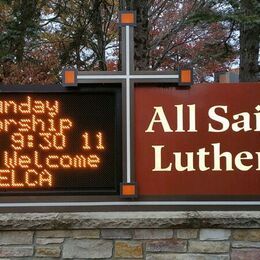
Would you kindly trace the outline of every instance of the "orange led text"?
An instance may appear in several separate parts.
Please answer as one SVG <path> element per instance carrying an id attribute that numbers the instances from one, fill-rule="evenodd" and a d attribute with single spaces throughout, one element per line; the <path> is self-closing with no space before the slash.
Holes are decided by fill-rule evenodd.
<path id="1" fill-rule="evenodd" d="M 36 188 L 51 188 L 55 187 L 58 176 L 58 170 L 67 171 L 71 178 L 76 178 L 73 169 L 86 169 L 86 175 L 90 170 L 94 171 L 102 166 L 102 154 L 106 149 L 106 140 L 105 135 L 99 128 L 96 132 L 84 131 L 79 133 L 73 129 L 77 129 L 77 122 L 65 115 L 62 110 L 62 102 L 58 100 L 39 98 L 28 95 L 18 100 L 0 100 L 0 189 L 21 188 L 21 189 Z M 3 141 L 5 145 L 4 150 L 1 146 Z M 79 145 L 75 145 L 78 141 Z"/>

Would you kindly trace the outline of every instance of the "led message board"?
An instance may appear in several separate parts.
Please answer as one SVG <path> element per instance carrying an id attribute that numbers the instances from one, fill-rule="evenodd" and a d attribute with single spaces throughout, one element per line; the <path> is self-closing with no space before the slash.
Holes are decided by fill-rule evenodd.
<path id="1" fill-rule="evenodd" d="M 121 122 L 120 96 L 116 88 L 112 89 L 88 88 L 88 91 L 42 92 L 36 87 L 34 92 L 25 92 L 22 86 L 19 92 L 2 92 L 0 102 L 0 193 L 6 193 L 68 193 L 97 194 L 117 194 L 121 170 Z"/>

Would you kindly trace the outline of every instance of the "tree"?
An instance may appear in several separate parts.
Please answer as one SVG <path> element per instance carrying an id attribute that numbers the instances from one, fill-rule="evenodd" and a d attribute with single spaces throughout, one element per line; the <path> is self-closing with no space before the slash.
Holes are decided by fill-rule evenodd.
<path id="1" fill-rule="evenodd" d="M 150 0 L 134 1 L 128 0 L 126 7 L 137 11 L 137 27 L 135 30 L 135 65 L 137 70 L 150 69 L 167 70 L 189 65 L 195 68 L 196 80 L 198 82 L 204 81 L 206 76 L 223 69 L 227 69 L 228 63 L 234 59 L 235 50 L 228 42 L 229 32 L 221 23 L 215 22 L 211 24 L 203 23 L 193 24 L 192 17 L 200 10 L 201 6 L 197 0 L 178 0 L 174 1 L 166 0 Z"/>
<path id="2" fill-rule="evenodd" d="M 2 82 L 7 83 L 21 83 L 18 75 L 23 75 L 23 83 L 41 82 L 45 83 L 56 82 L 59 78 L 59 74 L 63 66 L 74 66 L 82 70 L 116 70 L 120 65 L 118 61 L 118 44 L 117 14 L 119 9 L 135 9 L 137 13 L 137 26 L 135 30 L 135 66 L 137 70 L 167 70 L 176 69 L 187 64 L 195 68 L 196 82 L 201 82 L 214 72 L 228 68 L 230 62 L 234 59 L 236 52 L 236 47 L 231 41 L 232 35 L 232 23 L 218 19 L 220 10 L 216 8 L 216 1 L 190 0 L 119 0 L 37 0 L 31 1 L 25 0 L 0 1 L 0 17 L 3 22 L 0 26 L 1 34 L 0 42 L 1 46 L 0 51 L 1 72 Z M 28 5 L 28 9 L 24 10 L 20 4 Z M 40 75 L 46 74 L 45 80 Z M 206 15 L 212 20 L 205 19 Z M 17 38 L 21 37 L 21 41 Z"/>
<path id="3" fill-rule="evenodd" d="M 149 18 L 149 11 L 151 7 L 152 2 L 148 0 L 143 0 L 135 1 L 127 0 L 125 4 L 125 8 L 133 10 L 136 10 L 137 14 L 137 26 L 135 29 L 134 40 L 135 44 L 134 53 L 135 66 L 136 70 L 145 70 L 149 69 L 149 33 L 150 29 Z"/>
<path id="4" fill-rule="evenodd" d="M 49 83 L 57 81 L 56 75 L 48 73 L 51 71 L 57 71 L 57 61 L 55 56 L 52 52 L 51 47 L 42 41 L 42 24 L 41 15 L 46 1 L 42 0 L 35 0 L 31 1 L 27 0 L 2 1 L 0 3 L 0 8 L 3 12 L 1 17 L 3 22 L 1 27 L 0 42 L 0 50 L 1 72 L 0 79 L 3 83 L 8 84 Z"/>
<path id="5" fill-rule="evenodd" d="M 5 46 L 5 55 L 13 55 L 17 62 L 22 62 L 27 53 L 37 40 L 39 29 L 40 31 L 40 14 L 42 3 L 41 1 L 34 0 L 30 1 L 26 0 L 21 0 L 19 1 L 2 1 L 1 7 L 6 10 L 6 13 L 10 15 L 11 18 L 4 20 L 3 33 L 2 31 L 0 41 L 2 46 Z M 6 6 L 2 6 L 4 2 Z"/>
<path id="6" fill-rule="evenodd" d="M 0 64 L 1 68 L 0 73 L 0 82 L 7 84 L 20 83 L 39 83 L 39 80 L 43 83 L 57 82 L 59 74 L 63 66 L 75 66 L 79 69 L 90 70 L 94 69 L 107 70 L 106 55 L 106 50 L 115 48 L 117 41 L 115 26 L 118 7 L 115 0 L 36 0 L 32 1 L 26 0 L 21 0 L 5 1 L 1 0 L 0 4 L 1 16 L 3 22 L 0 26 L 1 33 L 0 38 Z M 109 68 L 114 68 L 110 61 Z M 44 72 L 46 74 L 45 79 L 42 78 Z"/>
<path id="7" fill-rule="evenodd" d="M 259 1 L 255 0 L 241 0 L 240 4 L 241 16 L 241 21 L 239 22 L 240 32 L 240 82 L 253 81 L 258 81 L 259 79 L 260 66 L 258 63 L 259 58 L 260 36 L 260 5 Z"/>
<path id="8" fill-rule="evenodd" d="M 116 0 L 73 0 L 71 1 L 64 1 L 62 8 L 63 10 L 56 20 L 57 25 L 56 32 L 57 39 L 54 41 L 58 41 L 60 45 L 60 53 L 61 65 L 75 65 L 80 69 L 91 70 L 96 69 L 103 70 L 107 70 L 106 59 L 106 52 L 108 48 L 112 48 L 116 37 L 114 28 L 115 22 L 115 14 L 117 9 Z M 51 37 L 54 33 L 50 31 Z"/>
<path id="9" fill-rule="evenodd" d="M 201 8 L 199 10 L 191 19 L 195 24 L 206 23 L 210 24 L 211 23 L 220 22 L 225 25 L 229 25 L 230 36 L 234 33 L 239 35 L 240 75 L 240 81 L 255 81 L 259 80 L 259 66 L 258 62 L 259 58 L 260 30 L 260 4 L 258 0 L 211 0 L 209 1 L 199 0 Z"/>

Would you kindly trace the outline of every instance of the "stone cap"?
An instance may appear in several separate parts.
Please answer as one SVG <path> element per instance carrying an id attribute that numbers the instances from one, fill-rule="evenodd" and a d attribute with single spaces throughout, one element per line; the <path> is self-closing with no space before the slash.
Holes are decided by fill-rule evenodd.
<path id="1" fill-rule="evenodd" d="M 100 228 L 104 229 L 113 228 L 260 228 L 260 211 L 185 211 L 180 211 L 176 212 L 96 212 L 52 213 L 0 213 L 0 230 L 39 230 L 62 229 L 92 229 Z"/>

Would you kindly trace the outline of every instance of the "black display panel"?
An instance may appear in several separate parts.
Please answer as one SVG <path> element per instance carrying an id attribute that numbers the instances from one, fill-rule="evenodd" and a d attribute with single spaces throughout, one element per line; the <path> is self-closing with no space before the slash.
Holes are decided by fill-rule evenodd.
<path id="1" fill-rule="evenodd" d="M 39 87 L 34 89 L 37 91 L 25 91 L 21 86 L 19 91 L 0 92 L 0 193 L 9 194 L 94 194 L 118 194 L 121 170 L 121 97 L 119 88 L 109 88 L 95 87 L 84 90 L 84 86 L 74 91 L 59 90 L 63 87 L 56 87 L 59 91 L 53 92 L 41 91 Z"/>

